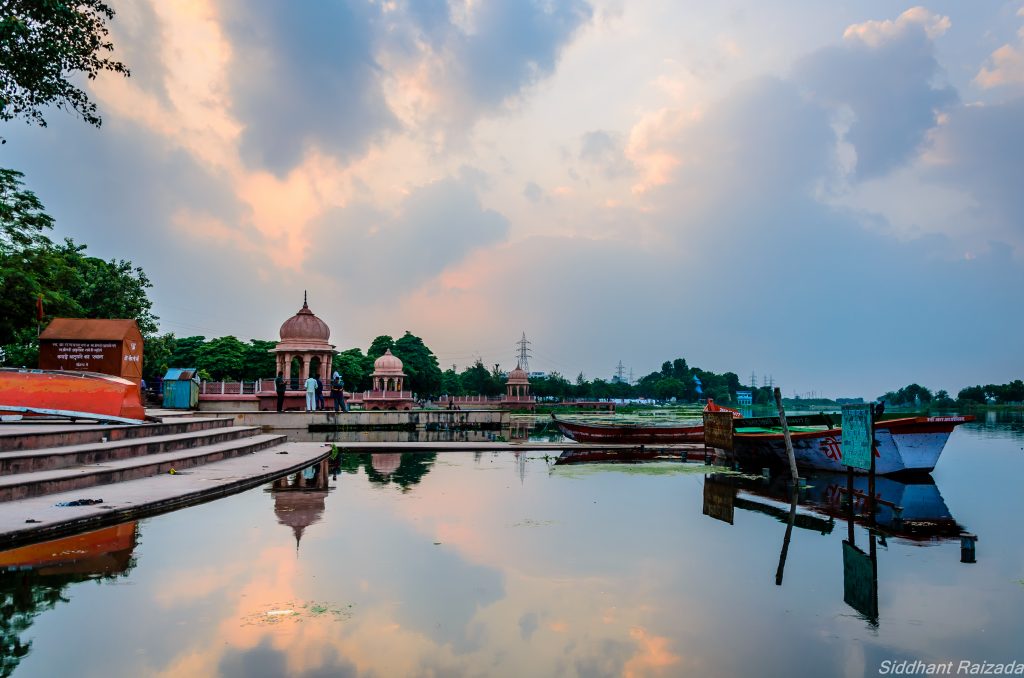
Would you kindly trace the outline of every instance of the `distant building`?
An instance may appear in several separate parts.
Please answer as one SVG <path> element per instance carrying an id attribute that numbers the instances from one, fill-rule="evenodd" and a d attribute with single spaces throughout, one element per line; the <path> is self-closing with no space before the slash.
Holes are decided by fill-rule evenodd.
<path id="1" fill-rule="evenodd" d="M 542 379 L 548 376 L 546 372 L 542 371 L 533 371 L 529 373 L 529 379 Z"/>
<path id="2" fill-rule="evenodd" d="M 736 393 L 737 404 L 742 406 L 745 405 L 753 405 L 753 395 L 751 391 L 747 390 L 738 390 Z"/>

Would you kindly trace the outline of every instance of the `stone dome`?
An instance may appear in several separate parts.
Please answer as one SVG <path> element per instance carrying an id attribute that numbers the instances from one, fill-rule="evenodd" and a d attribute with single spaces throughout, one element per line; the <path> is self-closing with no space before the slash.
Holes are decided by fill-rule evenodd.
<path id="1" fill-rule="evenodd" d="M 330 336 L 330 328 L 310 310 L 305 299 L 302 308 L 293 316 L 284 322 L 280 328 L 280 337 L 282 342 L 327 342 Z"/>
<path id="2" fill-rule="evenodd" d="M 528 384 L 529 382 L 528 374 L 519 366 L 518 366 L 508 374 L 507 383 L 512 384 Z"/>
<path id="3" fill-rule="evenodd" d="M 390 349 L 387 349 L 385 353 L 374 362 L 374 376 L 387 376 L 391 375 L 398 376 L 405 376 L 403 372 L 403 362 L 391 353 Z"/>

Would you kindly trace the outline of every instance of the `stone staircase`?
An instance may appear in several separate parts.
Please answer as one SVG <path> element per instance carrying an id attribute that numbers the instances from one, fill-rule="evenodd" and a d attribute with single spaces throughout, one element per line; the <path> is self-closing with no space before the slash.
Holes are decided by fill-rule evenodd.
<path id="1" fill-rule="evenodd" d="M 77 429 L 25 426 L 23 431 L 0 434 L 0 502 L 9 502 L 50 494 L 89 490 L 87 494 L 102 493 L 98 487 L 192 468 L 206 464 L 252 454 L 283 443 L 286 436 L 262 434 L 258 427 L 234 426 L 231 418 L 182 418 L 137 426 L 100 426 Z"/>

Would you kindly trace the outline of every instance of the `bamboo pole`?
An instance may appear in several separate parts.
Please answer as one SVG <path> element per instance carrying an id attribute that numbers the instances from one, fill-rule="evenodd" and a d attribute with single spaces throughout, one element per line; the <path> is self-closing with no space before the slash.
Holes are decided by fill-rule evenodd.
<path id="1" fill-rule="evenodd" d="M 781 388 L 777 387 L 774 390 L 774 396 L 777 406 L 781 425 L 791 472 L 792 483 L 795 488 L 798 484 L 799 480 L 795 459 L 795 455 L 790 434 L 782 402 Z"/>

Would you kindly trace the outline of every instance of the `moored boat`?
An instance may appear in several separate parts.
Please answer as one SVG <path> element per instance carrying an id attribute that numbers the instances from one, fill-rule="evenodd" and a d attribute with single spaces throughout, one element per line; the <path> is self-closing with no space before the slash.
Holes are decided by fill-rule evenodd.
<path id="1" fill-rule="evenodd" d="M 951 433 L 957 426 L 974 420 L 974 416 L 920 417 L 891 418 L 874 424 L 874 452 L 876 473 L 880 475 L 900 473 L 925 473 L 933 470 Z M 827 424 L 825 428 L 812 429 L 799 426 L 791 427 L 790 433 L 797 466 L 828 471 L 843 472 L 848 468 L 841 463 L 842 427 Z M 786 463 L 787 455 L 783 434 L 779 428 L 757 426 L 757 420 L 738 420 L 733 438 L 733 453 L 738 457 L 767 462 Z"/>
<path id="2" fill-rule="evenodd" d="M 555 424 L 563 435 L 579 443 L 602 444 L 624 444 L 647 445 L 691 443 L 702 443 L 704 439 L 704 425 L 652 425 L 633 423 L 588 423 L 568 421 L 557 417 L 552 413 L 551 417 Z M 742 416 L 739 411 L 718 405 L 709 399 L 704 411 L 725 411 L 732 412 L 734 417 L 738 418 Z"/>
<path id="3" fill-rule="evenodd" d="M 100 373 L 25 369 L 0 369 L 0 413 L 59 416 L 75 419 L 88 419 L 126 423 L 139 423 L 146 419 L 138 384 L 123 378 Z"/>

